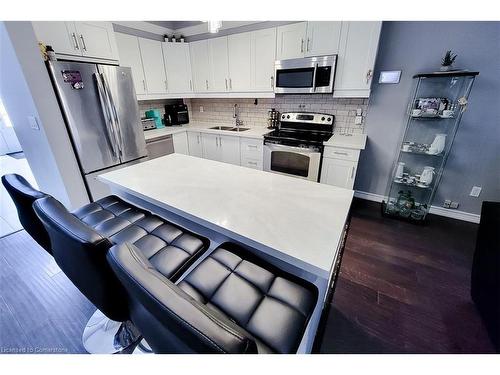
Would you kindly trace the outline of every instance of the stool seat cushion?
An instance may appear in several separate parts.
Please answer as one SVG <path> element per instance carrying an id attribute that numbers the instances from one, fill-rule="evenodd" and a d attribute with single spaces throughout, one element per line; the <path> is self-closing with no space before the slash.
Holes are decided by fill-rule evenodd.
<path id="1" fill-rule="evenodd" d="M 197 301 L 226 316 L 247 332 L 256 341 L 258 353 L 293 353 L 297 350 L 317 300 L 317 289 L 311 284 L 285 273 L 233 244 L 225 244 L 217 249 L 205 259 L 182 280 L 178 283 L 179 287 Z"/>
<path id="2" fill-rule="evenodd" d="M 208 246 L 208 240 L 203 239 L 184 229 L 176 226 L 159 217 L 137 207 L 116 196 L 108 196 L 80 208 L 72 213 L 78 218 L 115 244 L 127 242 L 131 243 L 141 250 L 146 257 L 160 273 L 171 280 L 176 280 Z"/>

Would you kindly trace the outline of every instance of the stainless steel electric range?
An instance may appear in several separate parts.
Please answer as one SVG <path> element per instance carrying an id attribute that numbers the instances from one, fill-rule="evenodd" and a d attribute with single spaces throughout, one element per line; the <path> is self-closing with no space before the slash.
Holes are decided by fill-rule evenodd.
<path id="1" fill-rule="evenodd" d="M 264 135 L 264 171 L 273 172 L 315 181 L 319 181 L 322 156 L 324 147 L 322 143 L 326 141 L 333 135 L 333 130 L 334 116 L 329 114 L 300 112 L 288 112 L 281 115 L 279 128 L 270 133 Z"/>

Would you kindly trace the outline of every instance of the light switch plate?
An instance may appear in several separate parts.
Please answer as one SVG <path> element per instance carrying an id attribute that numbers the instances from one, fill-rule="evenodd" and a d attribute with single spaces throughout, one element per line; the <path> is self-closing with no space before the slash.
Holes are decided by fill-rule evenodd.
<path id="1" fill-rule="evenodd" d="M 36 117 L 32 116 L 28 116 L 28 120 L 31 128 L 35 130 L 40 130 L 39 124 L 38 123 Z"/>
<path id="2" fill-rule="evenodd" d="M 479 196 L 481 192 L 482 188 L 477 186 L 473 186 L 473 187 L 470 193 L 470 196 L 475 197 L 479 197 Z"/>

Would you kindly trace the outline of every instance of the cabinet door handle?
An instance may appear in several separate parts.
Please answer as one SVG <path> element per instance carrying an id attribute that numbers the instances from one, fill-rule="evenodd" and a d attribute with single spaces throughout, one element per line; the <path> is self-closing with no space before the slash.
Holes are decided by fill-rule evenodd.
<path id="1" fill-rule="evenodd" d="M 274 89 L 274 78 L 272 75 L 270 78 L 271 84 L 271 88 Z"/>
<path id="2" fill-rule="evenodd" d="M 72 35 L 72 38 L 74 42 L 74 46 L 75 50 L 79 50 L 80 48 L 78 44 L 77 38 L 75 33 L 74 32 L 70 35 Z"/>
<path id="3" fill-rule="evenodd" d="M 218 137 L 216 137 L 216 147 L 220 146 L 218 144 Z"/>
<path id="4" fill-rule="evenodd" d="M 84 51 L 88 51 L 87 50 L 84 38 L 82 34 L 80 34 L 80 38 L 82 42 L 82 47 Z"/>
<path id="5" fill-rule="evenodd" d="M 168 85 L 167 80 L 163 81 L 165 82 L 165 88 L 168 93 Z"/>
<path id="6" fill-rule="evenodd" d="M 247 145 L 248 148 L 252 148 L 256 149 L 259 147 L 256 145 Z"/>
<path id="7" fill-rule="evenodd" d="M 334 154 L 339 155 L 348 156 L 348 153 L 346 152 L 342 152 L 334 151 Z"/>
<path id="8" fill-rule="evenodd" d="M 232 92 L 232 80 L 233 79 L 229 78 L 229 87 Z"/>
<path id="9" fill-rule="evenodd" d="M 305 52 L 304 51 L 304 40 L 302 37 L 301 42 L 301 53 Z"/>
<path id="10" fill-rule="evenodd" d="M 227 78 L 225 78 L 225 88 L 227 92 L 228 90 L 228 85 Z"/>
<path id="11" fill-rule="evenodd" d="M 193 91 L 192 82 L 191 78 L 189 81 L 190 91 Z"/>
<path id="12" fill-rule="evenodd" d="M 355 167 L 353 166 L 351 170 L 351 178 L 350 176 L 351 180 L 354 178 Z"/>
<path id="13" fill-rule="evenodd" d="M 146 92 L 147 91 L 146 84 L 145 80 L 143 78 L 142 82 L 143 84 L 143 88 Z"/>
<path id="14" fill-rule="evenodd" d="M 206 81 L 206 88 L 208 91 L 209 88 L 209 84 L 207 79 Z"/>
<path id="15" fill-rule="evenodd" d="M 372 73 L 373 73 L 371 69 L 370 68 L 367 72 L 366 77 L 366 83 L 368 84 L 370 80 L 372 77 Z"/>
<path id="16" fill-rule="evenodd" d="M 310 50 L 310 46 L 309 48 L 310 42 L 310 38 L 307 38 L 306 51 L 309 52 Z"/>
<path id="17" fill-rule="evenodd" d="M 222 139 L 223 138 L 219 137 L 219 146 L 222 147 Z"/>
<path id="18" fill-rule="evenodd" d="M 250 165 L 253 165 L 257 166 L 257 162 L 248 161 L 247 163 Z"/>

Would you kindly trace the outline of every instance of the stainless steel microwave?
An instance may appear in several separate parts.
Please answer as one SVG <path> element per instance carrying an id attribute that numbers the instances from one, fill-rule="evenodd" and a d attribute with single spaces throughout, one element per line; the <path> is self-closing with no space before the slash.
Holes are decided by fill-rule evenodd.
<path id="1" fill-rule="evenodd" d="M 320 56 L 304 58 L 281 60 L 275 61 L 275 93 L 291 94 L 310 93 L 332 93 L 333 89 L 337 59 L 337 55 L 329 55 L 325 56 Z"/>

